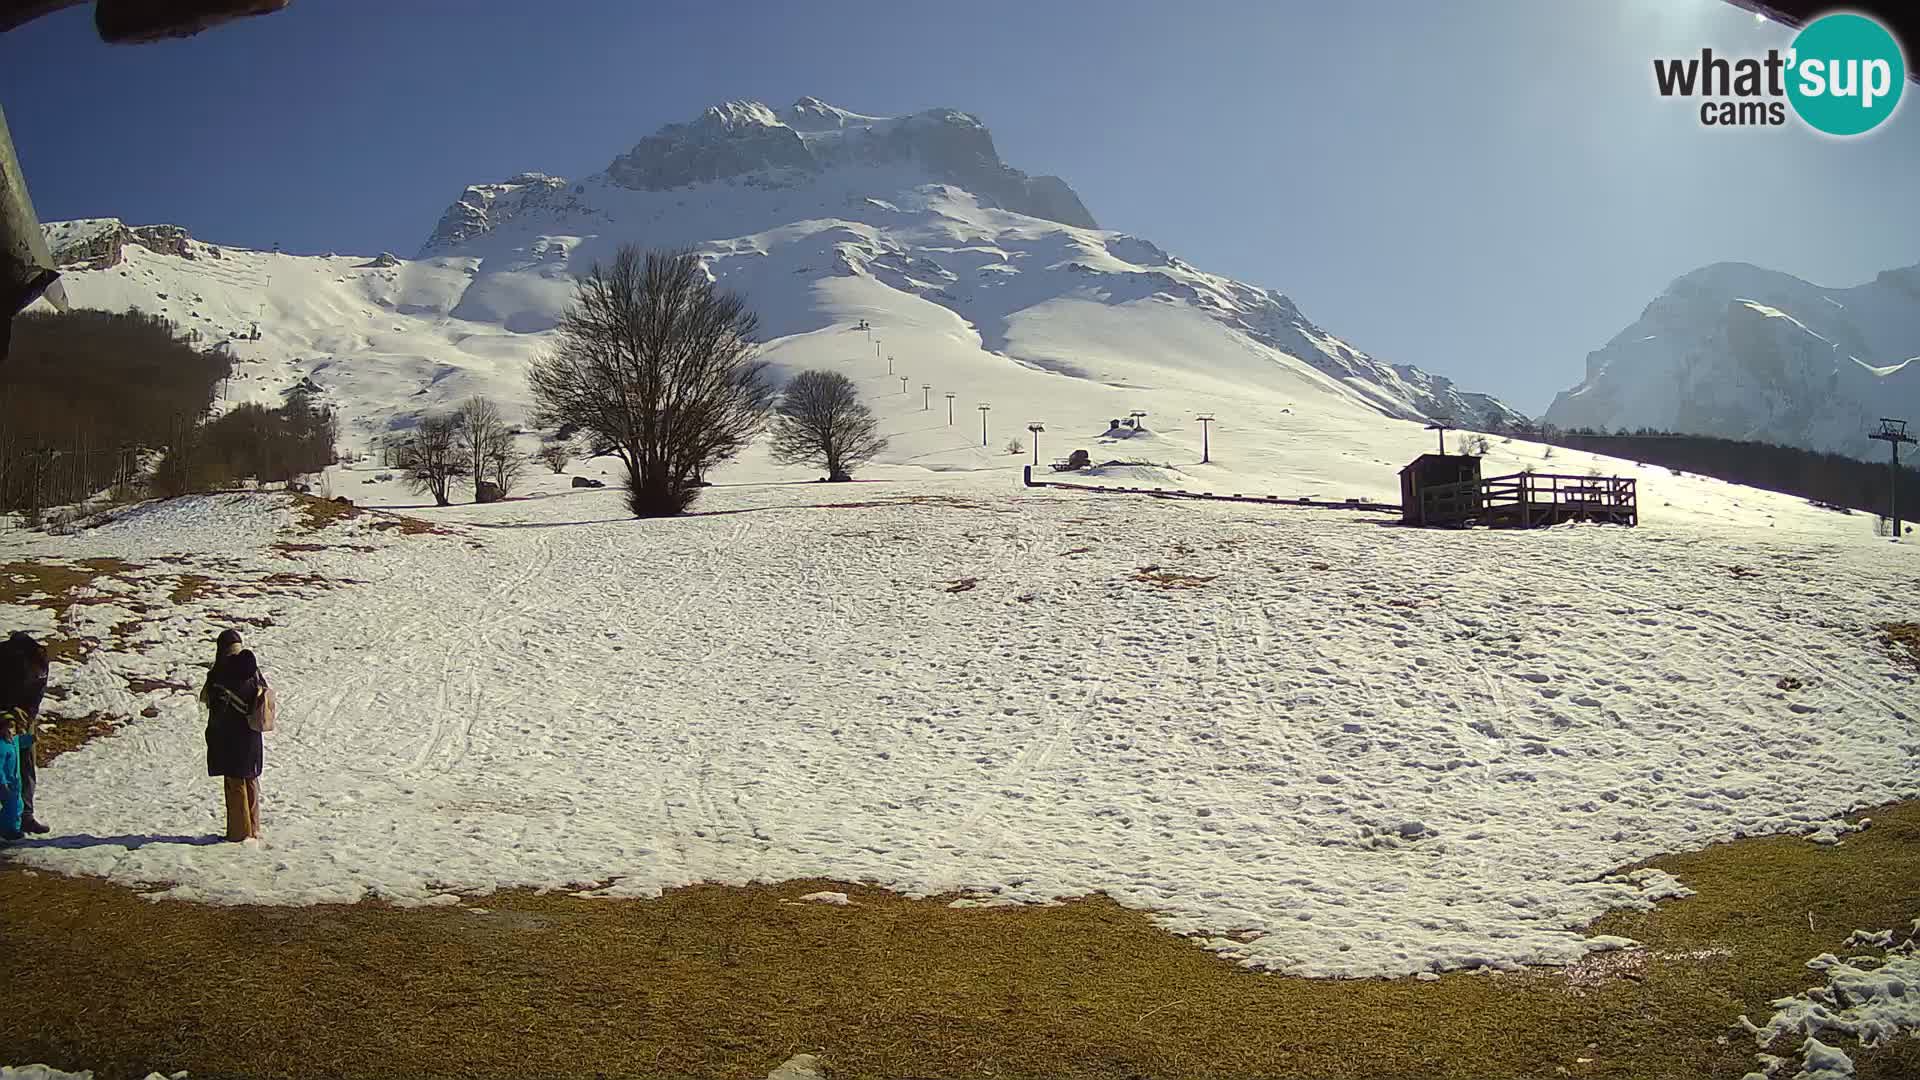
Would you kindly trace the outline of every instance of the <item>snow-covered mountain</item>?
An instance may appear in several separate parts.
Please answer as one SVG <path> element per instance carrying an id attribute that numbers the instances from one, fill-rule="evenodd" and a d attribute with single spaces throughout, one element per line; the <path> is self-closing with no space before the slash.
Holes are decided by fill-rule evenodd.
<path id="1" fill-rule="evenodd" d="M 276 255 L 204 244 L 171 227 L 131 228 L 111 218 L 46 226 L 78 304 L 159 311 L 208 338 L 225 338 L 244 365 L 237 398 L 267 398 L 309 378 L 342 408 L 350 438 L 365 440 L 477 391 L 524 402 L 523 364 L 548 343 L 576 276 L 626 243 L 696 249 L 720 283 L 744 293 L 760 314 L 769 359 L 784 369 L 835 363 L 928 412 L 933 392 L 1020 408 L 1023 415 L 1104 431 L 1104 419 L 1139 409 L 1184 420 L 1196 410 L 1233 411 L 1253 423 L 1251 405 L 1271 400 L 1270 414 L 1342 415 L 1357 425 L 1444 416 L 1471 427 L 1522 419 L 1504 404 L 1411 366 L 1382 363 L 1314 324 L 1282 293 L 1204 272 L 1146 240 L 1101 228 L 1064 180 L 1026 174 L 1001 162 L 988 130 L 974 117 L 943 108 L 899 118 L 866 117 L 805 97 L 787 110 L 733 101 L 643 139 L 600 172 L 576 181 L 534 172 L 464 190 L 413 258 Z M 970 467 L 969 452 L 931 437 L 895 439 L 895 455 L 945 467 Z M 854 346 L 846 332 L 864 319 L 875 328 Z"/>
<path id="2" fill-rule="evenodd" d="M 1559 395 L 1543 419 L 1556 426 L 1613 429 L 1651 428 L 1773 442 L 1858 456 L 1873 456 L 1878 447 L 1864 437 L 1880 416 L 1920 417 L 1920 265 L 1884 272 L 1869 283 L 1846 289 L 1826 289 L 1793 276 L 1739 263 L 1710 265 L 1681 277 L 1647 307 L 1640 319 L 1588 357 L 1584 382 Z"/>

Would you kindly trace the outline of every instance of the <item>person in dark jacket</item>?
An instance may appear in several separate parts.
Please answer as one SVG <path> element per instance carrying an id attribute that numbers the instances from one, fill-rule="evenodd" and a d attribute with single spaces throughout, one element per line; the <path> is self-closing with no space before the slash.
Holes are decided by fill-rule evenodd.
<path id="1" fill-rule="evenodd" d="M 263 734 L 251 727 L 248 718 L 264 685 L 255 656 L 243 647 L 239 633 L 230 629 L 222 632 L 216 644 L 216 657 L 200 696 L 209 710 L 207 731 L 208 775 L 224 778 L 226 814 L 226 840 L 237 842 L 260 837 L 259 778 L 264 768 Z"/>
<path id="2" fill-rule="evenodd" d="M 0 646 L 0 711 L 12 711 L 19 761 L 19 795 L 22 805 L 21 829 L 26 833 L 41 834 L 49 832 L 49 827 L 38 820 L 35 813 L 35 795 L 37 787 L 37 757 L 35 746 L 40 712 L 49 679 L 50 664 L 46 648 L 27 633 L 15 630 Z"/>

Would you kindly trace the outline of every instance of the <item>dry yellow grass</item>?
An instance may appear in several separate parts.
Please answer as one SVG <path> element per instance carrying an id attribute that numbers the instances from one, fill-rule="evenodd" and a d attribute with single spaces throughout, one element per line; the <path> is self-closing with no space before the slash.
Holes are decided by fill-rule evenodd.
<path id="1" fill-rule="evenodd" d="M 1882 641 L 1894 654 L 1917 668 L 1920 668 L 1920 623 L 1913 622 L 1883 623 L 1877 628 L 1880 632 Z"/>
<path id="2" fill-rule="evenodd" d="M 1200 576 L 1164 569 L 1156 565 L 1139 567 L 1133 576 L 1133 580 L 1152 585 L 1162 589 L 1198 588 L 1213 580 L 1216 575 Z"/>
<path id="3" fill-rule="evenodd" d="M 1732 1027 L 1738 1013 L 1765 1018 L 1770 1000 L 1815 984 L 1805 959 L 1841 947 L 1851 929 L 1903 926 L 1920 911 L 1920 803 L 1881 810 L 1873 828 L 1831 849 L 1786 837 L 1745 840 L 1652 861 L 1701 890 L 1700 896 L 1601 920 L 1594 931 L 1635 936 L 1649 948 L 1568 971 L 1414 980 L 1314 981 L 1242 971 L 1101 897 L 1049 908 L 958 910 L 855 885 L 811 881 L 749 888 L 692 887 L 646 902 L 511 893 L 476 901 L 489 910 L 395 910 L 376 905 L 298 909 L 218 908 L 147 900 L 102 882 L 0 871 L 0 1059 L 98 1069 L 104 1079 L 188 1068 L 194 1077 L 756 1077 L 797 1051 L 821 1053 L 835 1077 L 1231 1078 L 1735 1078 L 1752 1066 L 1753 1042 Z M 1920 1076 L 1920 1040 L 1858 1055 L 1860 1080 Z M 826 887 L 851 893 L 855 907 L 791 904 L 791 898 Z"/>

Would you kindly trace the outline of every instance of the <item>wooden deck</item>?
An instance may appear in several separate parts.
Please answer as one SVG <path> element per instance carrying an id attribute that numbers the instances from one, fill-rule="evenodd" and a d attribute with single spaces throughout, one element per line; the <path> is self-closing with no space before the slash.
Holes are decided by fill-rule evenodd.
<path id="1" fill-rule="evenodd" d="M 1533 528 L 1571 522 L 1591 522 L 1637 526 L 1637 485 L 1633 478 L 1536 473 L 1520 473 L 1482 479 L 1476 482 L 1441 485 L 1422 490 L 1421 518 L 1423 524 L 1446 526 L 1479 525 L 1500 528 Z"/>

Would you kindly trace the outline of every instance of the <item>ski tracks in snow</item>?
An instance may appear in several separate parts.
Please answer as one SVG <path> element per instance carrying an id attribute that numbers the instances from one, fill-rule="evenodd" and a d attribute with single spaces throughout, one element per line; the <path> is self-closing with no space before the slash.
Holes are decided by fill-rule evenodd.
<path id="1" fill-rule="evenodd" d="M 179 897 L 281 903 L 373 896 L 420 903 L 451 889 L 596 885 L 595 894 L 645 895 L 692 882 L 828 877 L 875 882 L 919 894 L 982 890 L 1025 902 L 1104 891 L 1180 932 L 1199 934 L 1248 963 L 1317 975 L 1395 974 L 1479 963 L 1562 962 L 1585 952 L 1579 928 L 1608 905 L 1636 901 L 1638 887 L 1599 879 L 1604 869 L 1737 833 L 1786 829 L 1864 801 L 1914 795 L 1910 732 L 1889 719 L 1888 664 L 1864 628 L 1898 616 L 1883 547 L 1834 548 L 1830 568 L 1766 561 L 1764 582 L 1728 575 L 1726 547 L 1671 529 L 1451 533 L 1399 530 L 1289 511 L 1003 493 L 967 478 L 925 485 L 956 497 L 832 506 L 845 489 L 736 489 L 702 498 L 716 513 L 668 521 L 573 521 L 618 493 L 466 509 L 503 528 L 394 542 L 354 566 L 364 584 L 296 600 L 263 641 L 295 721 L 269 747 L 271 859 L 212 858 L 166 848 L 23 851 L 33 864 L 174 887 Z M 179 785 L 196 782 L 193 755 L 142 733 L 61 760 L 48 811 L 102 835 L 195 827 Z M 1775 687 L 1783 668 L 1803 672 L 1804 689 Z M 1835 572 L 1852 610 L 1832 611 Z M 1739 558 L 1787 552 L 1755 542 Z"/>

